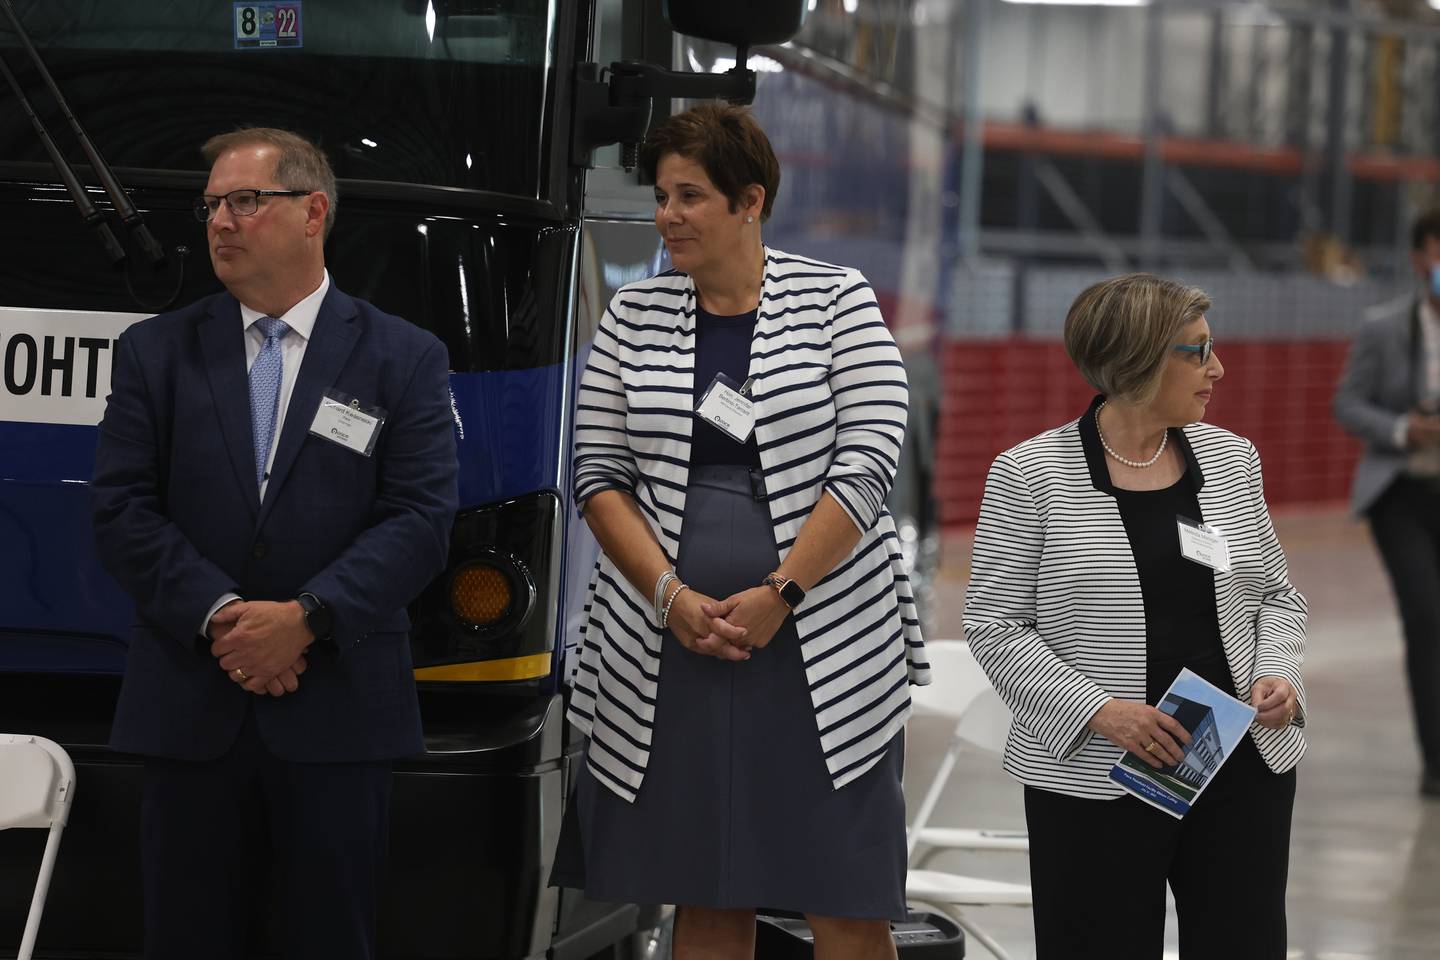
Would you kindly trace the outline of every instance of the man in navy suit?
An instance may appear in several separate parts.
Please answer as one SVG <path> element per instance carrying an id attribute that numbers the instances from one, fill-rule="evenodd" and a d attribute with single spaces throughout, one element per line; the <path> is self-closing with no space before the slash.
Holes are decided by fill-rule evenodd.
<path id="1" fill-rule="evenodd" d="M 119 340 L 93 480 L 93 519 L 100 557 L 138 607 L 110 745 L 146 757 L 142 834 L 146 957 L 197 960 L 245 956 L 245 939 L 272 901 L 253 893 L 256 862 L 268 861 L 282 916 L 275 918 L 287 958 L 369 958 L 375 956 L 375 911 L 387 840 L 392 759 L 424 751 L 409 650 L 406 606 L 445 565 L 457 491 L 446 350 L 434 336 L 337 290 L 325 269 L 323 245 L 336 209 L 335 177 L 318 147 L 287 131 L 257 128 L 214 137 L 202 150 L 213 167 L 196 215 L 205 222 L 214 272 L 228 291 L 134 325 Z"/>

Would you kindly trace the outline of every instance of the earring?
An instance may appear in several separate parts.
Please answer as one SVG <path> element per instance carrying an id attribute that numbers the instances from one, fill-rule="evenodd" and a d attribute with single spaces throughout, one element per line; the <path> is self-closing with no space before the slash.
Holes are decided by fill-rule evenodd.
<path id="1" fill-rule="evenodd" d="M 748 224 L 754 222 L 754 217 L 746 215 L 745 222 Z"/>

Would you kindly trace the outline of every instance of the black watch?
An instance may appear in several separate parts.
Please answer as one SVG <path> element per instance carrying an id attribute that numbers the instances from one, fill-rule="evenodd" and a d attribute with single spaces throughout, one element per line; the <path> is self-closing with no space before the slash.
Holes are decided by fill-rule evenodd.
<path id="1" fill-rule="evenodd" d="M 306 626 L 312 634 L 316 641 L 329 640 L 333 631 L 333 619 L 331 609 L 313 593 L 301 593 L 297 598 L 297 602 L 301 605 Z"/>
<path id="2" fill-rule="evenodd" d="M 772 573 L 763 580 L 764 584 L 774 587 L 785 604 L 793 610 L 805 599 L 805 590 L 793 580 L 785 578 L 776 573 Z"/>

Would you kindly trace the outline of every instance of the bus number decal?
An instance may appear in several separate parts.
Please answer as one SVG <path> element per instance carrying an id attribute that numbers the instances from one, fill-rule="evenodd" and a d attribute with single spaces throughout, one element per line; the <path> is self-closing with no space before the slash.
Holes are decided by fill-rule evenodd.
<path id="1" fill-rule="evenodd" d="M 292 49 L 303 47 L 302 4 L 297 0 L 281 3 L 233 3 L 235 49 Z"/>
<path id="2" fill-rule="evenodd" d="M 282 6 L 276 8 L 277 26 L 277 37 L 281 39 L 298 39 L 298 29 L 299 15 L 297 7 L 287 6 Z"/>

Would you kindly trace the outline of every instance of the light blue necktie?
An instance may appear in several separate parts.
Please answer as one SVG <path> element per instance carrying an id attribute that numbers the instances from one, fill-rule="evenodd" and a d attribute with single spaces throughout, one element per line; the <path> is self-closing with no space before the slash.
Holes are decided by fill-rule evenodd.
<path id="1" fill-rule="evenodd" d="M 277 318 L 265 316 L 254 323 L 266 339 L 249 372 L 249 386 L 257 486 L 263 483 L 276 420 L 279 396 L 283 375 L 283 365 L 281 341 L 290 330 L 287 324 Z"/>

